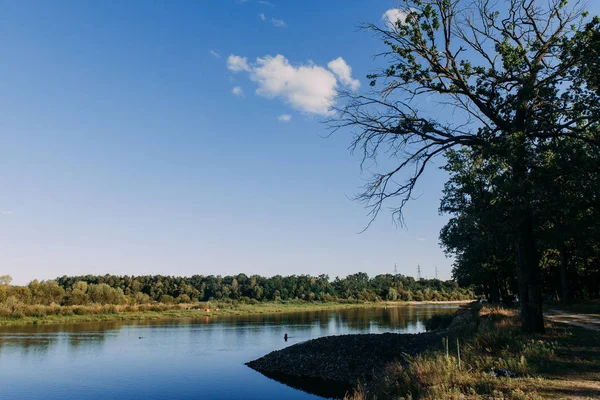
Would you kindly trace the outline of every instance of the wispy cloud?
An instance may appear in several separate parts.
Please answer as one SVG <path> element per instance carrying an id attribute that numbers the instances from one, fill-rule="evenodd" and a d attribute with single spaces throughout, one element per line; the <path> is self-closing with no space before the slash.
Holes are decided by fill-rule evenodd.
<path id="1" fill-rule="evenodd" d="M 287 24 L 282 20 L 274 18 L 273 19 L 272 17 L 271 22 L 275 27 L 283 28 L 287 27 Z"/>
<path id="2" fill-rule="evenodd" d="M 237 72 L 244 71 L 248 71 L 250 70 L 247 62 L 247 58 L 246 57 L 242 57 L 231 54 L 228 58 L 227 61 L 227 68 L 232 71 Z"/>
<path id="3" fill-rule="evenodd" d="M 335 102 L 340 86 L 348 86 L 355 88 L 360 84 L 351 77 L 351 69 L 341 57 L 334 60 L 328 64 L 328 68 L 317 65 L 311 61 L 300 65 L 293 65 L 282 55 L 258 57 L 254 63 L 248 63 L 247 58 L 231 54 L 228 60 L 228 68 L 235 72 L 248 71 L 250 80 L 257 84 L 256 94 L 270 99 L 279 98 L 293 107 L 303 112 L 325 116 L 333 114 L 332 108 Z"/>
<path id="4" fill-rule="evenodd" d="M 279 121 L 283 122 L 287 122 L 291 121 L 292 117 L 290 114 L 282 114 L 277 117 Z"/>
<path id="5" fill-rule="evenodd" d="M 274 4 L 270 3 L 269 1 L 263 0 L 259 0 L 258 2 L 259 4 L 271 7 L 274 7 Z"/>
<path id="6" fill-rule="evenodd" d="M 243 89 L 239 86 L 234 86 L 232 90 L 232 94 L 236 96 L 242 96 L 243 94 Z"/>
<path id="7" fill-rule="evenodd" d="M 417 237 L 416 240 L 419 241 L 425 241 L 426 239 L 422 237 Z"/>
<path id="8" fill-rule="evenodd" d="M 287 27 L 287 23 L 283 20 L 275 18 L 272 18 L 268 21 L 270 21 L 272 25 L 278 28 L 283 28 Z M 260 13 L 258 14 L 259 18 L 263 21 L 266 21 L 267 19 L 266 15 L 264 13 Z"/>
<path id="9" fill-rule="evenodd" d="M 210 52 L 209 53 L 215 57 L 216 58 L 221 58 L 221 55 L 216 51 L 212 49 L 208 51 Z"/>
<path id="10" fill-rule="evenodd" d="M 0 210 L 0 215 L 11 215 L 15 213 L 13 211 L 5 210 Z"/>

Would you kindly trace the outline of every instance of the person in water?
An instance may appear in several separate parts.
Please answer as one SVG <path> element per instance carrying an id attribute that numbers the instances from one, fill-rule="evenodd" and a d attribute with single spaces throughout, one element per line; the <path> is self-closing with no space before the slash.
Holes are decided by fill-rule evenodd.
<path id="1" fill-rule="evenodd" d="M 286 332 L 284 335 L 284 339 L 287 343 L 288 338 L 288 334 Z"/>

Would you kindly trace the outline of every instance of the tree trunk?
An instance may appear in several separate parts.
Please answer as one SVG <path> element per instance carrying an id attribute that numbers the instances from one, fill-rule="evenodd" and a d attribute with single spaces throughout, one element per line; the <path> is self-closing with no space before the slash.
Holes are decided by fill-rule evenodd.
<path id="1" fill-rule="evenodd" d="M 569 290 L 568 273 L 568 256 L 565 247 L 564 242 L 560 249 L 560 265 L 561 287 L 561 303 L 567 306 L 571 302 Z"/>
<path id="2" fill-rule="evenodd" d="M 524 332 L 537 333 L 544 333 L 544 326 L 542 306 L 542 296 L 540 280 L 539 261 L 534 240 L 531 213 L 527 210 L 523 210 L 522 217 L 519 222 L 519 228 L 517 244 L 518 277 L 519 287 L 519 299 L 521 307 L 521 317 L 522 329 Z"/>
<path id="3" fill-rule="evenodd" d="M 500 289 L 501 303 L 504 305 L 508 306 L 512 305 L 512 302 L 508 293 L 508 290 L 504 281 L 500 284 Z"/>
<path id="4" fill-rule="evenodd" d="M 526 129 L 527 101 L 530 95 L 529 88 L 523 88 L 519 96 L 522 100 L 522 104 L 517 113 L 516 119 L 518 128 L 523 131 L 514 137 L 516 146 L 513 155 L 513 168 L 516 190 L 514 194 L 516 225 L 516 238 L 517 262 L 522 331 L 532 333 L 544 333 L 544 326 L 542 304 L 542 294 L 540 278 L 539 256 L 536 249 L 533 226 L 533 218 L 531 204 L 532 191 L 528 168 L 528 150 L 530 146 L 525 133 Z"/>
<path id="5" fill-rule="evenodd" d="M 498 288 L 497 281 L 496 277 L 493 277 L 490 281 L 490 295 L 489 299 L 490 303 L 494 304 L 498 304 L 499 302 Z"/>
<path id="6" fill-rule="evenodd" d="M 595 272 L 592 272 L 593 279 L 592 279 L 595 289 L 593 293 L 592 297 L 596 299 L 600 298 L 600 262 L 597 261 L 595 264 L 595 269 L 594 267 Z"/>

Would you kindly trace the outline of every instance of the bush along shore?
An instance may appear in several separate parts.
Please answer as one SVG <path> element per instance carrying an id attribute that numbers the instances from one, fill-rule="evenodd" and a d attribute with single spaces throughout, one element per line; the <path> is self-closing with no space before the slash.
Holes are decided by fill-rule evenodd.
<path id="1" fill-rule="evenodd" d="M 545 334 L 523 334 L 519 326 L 517 311 L 473 303 L 460 309 L 449 327 L 432 332 L 417 334 L 383 334 L 334 336 L 316 339 L 285 348 L 248 363 L 250 367 L 268 376 L 300 389 L 327 397 L 344 397 L 348 400 L 381 399 L 504 399 L 527 400 L 575 398 L 580 399 L 600 399 L 600 343 L 597 332 L 561 325 L 547 324 Z"/>
<path id="2" fill-rule="evenodd" d="M 125 321 L 144 320 L 213 318 L 217 316 L 285 313 L 307 311 L 319 311 L 331 309 L 359 308 L 395 306 L 418 304 L 446 304 L 465 303 L 464 301 L 438 302 L 310 302 L 303 301 L 253 302 L 248 304 L 231 301 L 214 301 L 183 304 L 163 304 L 159 303 L 136 305 L 109 305 L 64 306 L 55 304 L 47 305 L 0 304 L 0 326 L 71 323 L 101 321 Z"/>
<path id="3" fill-rule="evenodd" d="M 357 273 L 342 279 L 338 278 L 331 280 L 325 275 L 314 277 L 306 275 L 263 277 L 240 274 L 233 276 L 205 276 L 179 277 L 155 275 L 151 276 L 137 276 L 91 275 L 72 277 L 64 276 L 55 280 L 43 281 L 34 280 L 25 286 L 10 285 L 11 277 L 7 275 L 0 276 L 0 324 L 53 322 L 61 319 L 82 320 L 117 319 L 139 319 L 175 316 L 191 316 L 204 315 L 217 313 L 250 313 L 290 311 L 297 309 L 380 303 L 386 301 L 435 301 L 463 301 L 475 298 L 471 290 L 458 287 L 454 281 L 428 280 L 418 280 L 400 275 L 379 275 L 370 279 L 365 273 Z"/>

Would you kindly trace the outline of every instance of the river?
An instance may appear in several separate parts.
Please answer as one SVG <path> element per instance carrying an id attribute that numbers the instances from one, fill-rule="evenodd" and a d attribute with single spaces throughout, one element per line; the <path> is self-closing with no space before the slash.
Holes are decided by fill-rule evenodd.
<path id="1" fill-rule="evenodd" d="M 385 308 L 364 308 L 298 312 L 282 314 L 208 317 L 202 319 L 158 321 L 86 323 L 63 325 L 0 327 L 0 399 L 43 399 L 47 400 L 100 399 L 320 399 L 320 397 L 287 386 L 250 369 L 244 363 L 290 345 L 322 336 L 356 333 L 381 333 L 385 332 L 416 333 L 425 331 L 424 322 L 436 314 L 454 313 L 457 305 L 411 305 Z M 290 337 L 284 342 L 285 332 Z"/>

